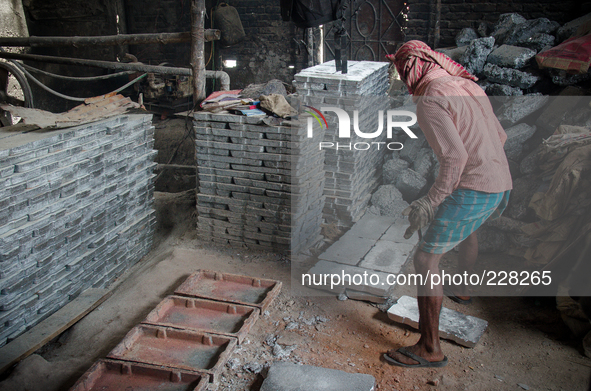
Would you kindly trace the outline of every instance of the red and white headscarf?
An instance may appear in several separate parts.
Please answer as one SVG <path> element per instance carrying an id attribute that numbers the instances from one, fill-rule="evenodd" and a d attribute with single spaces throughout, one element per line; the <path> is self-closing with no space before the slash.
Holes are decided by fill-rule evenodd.
<path id="1" fill-rule="evenodd" d="M 387 59 L 393 62 L 399 74 L 401 79 L 407 86 L 409 93 L 413 94 L 422 77 L 430 71 L 434 69 L 441 68 L 448 72 L 451 76 L 457 76 L 476 81 L 478 80 L 475 76 L 468 72 L 465 68 L 442 53 L 436 52 L 423 42 L 418 40 L 412 40 L 403 44 L 394 55 L 386 55 Z"/>

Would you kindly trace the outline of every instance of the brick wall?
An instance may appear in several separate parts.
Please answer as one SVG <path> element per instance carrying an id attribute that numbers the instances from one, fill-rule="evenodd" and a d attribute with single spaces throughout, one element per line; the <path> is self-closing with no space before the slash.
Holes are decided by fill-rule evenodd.
<path id="1" fill-rule="evenodd" d="M 455 46 L 455 36 L 462 28 L 469 27 L 477 28 L 480 23 L 484 21 L 494 24 L 502 13 L 516 12 L 528 19 L 544 17 L 562 24 L 591 11 L 591 1 L 569 0 L 559 2 L 546 0 L 541 1 L 527 0 L 494 0 L 488 1 L 466 0 L 441 0 L 440 41 L 439 47 Z M 407 25 L 406 40 L 415 39 L 427 40 L 432 31 L 434 13 L 431 11 L 435 0 L 408 0 L 409 13 Z"/>
<path id="2" fill-rule="evenodd" d="M 76 36 L 116 35 L 118 32 L 125 33 L 124 18 L 120 4 L 120 0 L 93 0 L 89 1 L 63 0 L 48 1 L 42 0 L 30 0 L 23 3 L 29 34 L 33 36 Z M 113 61 L 117 61 L 117 55 L 127 51 L 127 47 L 109 46 L 60 46 L 58 47 L 36 47 L 28 49 L 31 53 L 36 54 Z M 87 82 L 71 81 L 35 74 L 42 82 L 57 91 L 66 94 L 78 97 L 89 97 L 107 93 L 121 86 L 124 82 L 110 80 L 97 82 Z M 35 107 L 54 112 L 64 112 L 80 103 L 57 98 L 39 87 L 29 80 L 33 93 Z M 53 73 L 71 76 L 91 76 L 102 75 L 106 73 L 105 69 L 98 68 L 55 64 L 39 62 L 30 62 L 31 65 Z M 117 15 L 121 16 L 117 24 Z"/>
<path id="3" fill-rule="evenodd" d="M 278 79 L 291 84 L 294 75 L 300 70 L 307 67 L 307 60 L 305 48 L 299 41 L 305 40 L 305 30 L 296 28 L 292 22 L 282 22 L 278 0 L 232 0 L 227 2 L 238 10 L 246 35 L 246 39 L 243 43 L 233 47 L 222 49 L 222 54 L 224 58 L 237 60 L 237 68 L 224 70 L 228 72 L 233 82 L 232 86 L 244 87 L 248 84 L 265 82 L 271 79 Z M 291 64 L 294 68 L 290 69 Z"/>
<path id="4" fill-rule="evenodd" d="M 152 207 L 154 174 L 153 128 L 150 115 L 126 115 L 68 129 L 39 132 L 0 132 L 0 347 L 59 309 L 85 289 L 91 287 L 104 288 L 148 252 L 151 246 L 155 222 L 155 213 Z"/>
<path id="5" fill-rule="evenodd" d="M 163 0 L 140 0 L 136 1 L 124 1 L 125 5 L 127 32 L 131 34 L 171 32 L 189 32 L 191 27 L 191 1 Z M 129 47 L 130 52 L 138 57 L 139 61 L 149 64 L 157 65 L 163 62 L 167 62 L 180 67 L 188 67 L 190 58 L 190 43 L 185 43 L 174 44 L 133 45 Z"/>
<path id="6" fill-rule="evenodd" d="M 229 5 L 236 7 L 246 34 L 246 41 L 233 47 L 221 48 L 217 44 L 206 69 L 224 70 L 230 75 L 232 88 L 242 88 L 252 83 L 262 83 L 275 78 L 290 84 L 295 73 L 308 66 L 305 44 L 305 30 L 296 28 L 293 23 L 281 21 L 279 0 L 226 0 Z M 31 35 L 60 35 L 64 36 L 85 35 L 108 35 L 122 33 L 188 32 L 191 28 L 191 1 L 165 0 L 92 0 L 84 2 L 65 0 L 50 2 L 32 0 L 26 3 L 25 9 Z M 175 66 L 189 67 L 190 43 L 174 44 L 133 45 L 128 47 L 85 47 L 35 48 L 35 53 L 113 61 L 127 52 L 133 54 L 143 63 L 155 65 L 165 62 Z M 120 86 L 121 84 L 67 82 L 42 77 L 43 81 L 56 90 L 76 96 L 91 96 L 105 93 Z M 33 85 L 35 98 L 39 103 L 36 107 L 56 112 L 65 111 L 76 104 L 56 98 Z M 96 68 L 67 66 L 51 64 L 41 64 L 47 71 L 78 76 L 105 74 L 104 70 Z M 207 13 L 206 28 L 211 28 L 211 10 L 220 1 L 206 0 Z M 237 60 L 237 68 L 221 68 L 223 59 Z M 211 44 L 205 43 L 205 61 L 209 60 L 211 53 Z"/>
<path id="7" fill-rule="evenodd" d="M 31 0 L 24 5 L 31 35 L 59 35 L 63 36 L 86 35 L 107 35 L 125 33 L 186 32 L 191 28 L 191 1 L 163 0 L 92 0 L 84 2 L 65 0 L 50 2 Z M 305 41 L 305 30 L 296 28 L 292 23 L 281 21 L 279 2 L 275 0 L 228 0 L 228 4 L 237 8 L 246 34 L 246 41 L 236 46 L 222 49 L 217 44 L 206 69 L 222 69 L 230 75 L 232 88 L 242 88 L 252 83 L 262 83 L 275 78 L 291 84 L 294 74 L 307 65 L 307 55 L 304 44 L 300 41 Z M 99 59 L 113 61 L 127 52 L 134 54 L 143 63 L 156 65 L 165 62 L 175 66 L 189 67 L 190 43 L 170 44 L 137 45 L 126 47 L 80 47 L 34 48 L 34 53 L 80 58 Z M 105 93 L 120 86 L 119 81 L 113 84 L 109 82 L 92 83 L 68 82 L 41 76 L 42 81 L 60 92 L 76 96 L 92 96 Z M 77 103 L 58 99 L 32 84 L 37 107 L 56 112 L 66 111 Z M 79 76 L 105 74 L 104 70 L 96 68 L 33 63 L 51 72 Z M 206 4 L 207 13 L 206 28 L 211 28 L 211 10 L 220 1 L 208 0 Z M 221 68 L 221 62 L 225 59 L 237 60 L 237 68 Z M 211 44 L 205 43 L 205 61 L 211 56 Z"/>
<path id="8" fill-rule="evenodd" d="M 232 88 L 243 88 L 251 83 L 262 83 L 275 78 L 291 84 L 294 74 L 306 66 L 307 57 L 304 46 L 293 39 L 305 41 L 304 30 L 296 28 L 292 23 L 281 21 L 279 0 L 229 0 L 225 2 L 237 9 L 246 34 L 246 40 L 236 46 L 225 48 L 214 47 L 215 51 L 206 69 L 222 69 L 230 75 Z M 190 31 L 190 1 L 160 0 L 126 1 L 127 28 L 129 33 L 168 32 Z M 166 61 L 182 67 L 189 66 L 190 44 L 172 44 L 170 45 L 151 45 L 133 46 L 129 49 L 140 61 L 155 64 Z M 211 28 L 211 10 L 219 1 L 207 0 L 206 5 L 207 13 L 206 28 Z M 220 62 L 226 59 L 237 60 L 237 68 L 220 68 Z M 205 61 L 207 62 L 211 54 L 211 44 L 205 43 Z M 291 64 L 294 68 L 290 69 Z"/>

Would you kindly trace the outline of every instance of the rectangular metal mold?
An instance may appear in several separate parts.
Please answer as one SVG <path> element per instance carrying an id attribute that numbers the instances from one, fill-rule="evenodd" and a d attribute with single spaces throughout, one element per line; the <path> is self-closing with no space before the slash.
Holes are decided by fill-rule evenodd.
<path id="1" fill-rule="evenodd" d="M 182 369 L 190 371 L 195 371 L 210 374 L 212 383 L 218 375 L 236 346 L 237 342 L 236 338 L 159 326 L 141 324 L 134 327 L 116 347 L 109 353 L 108 358 L 123 360 Z"/>
<path id="2" fill-rule="evenodd" d="M 280 291 L 282 283 L 279 281 L 211 271 L 205 270 L 199 270 L 187 278 L 176 290 L 175 294 L 180 295 L 197 297 L 251 306 L 260 308 L 261 313 L 265 311 L 271 302 L 276 298 Z"/>
<path id="3" fill-rule="evenodd" d="M 94 364 L 75 384 L 69 391 L 194 391 L 204 391 L 209 381 L 209 374 L 183 371 L 176 369 L 166 368 L 124 361 L 101 359 Z"/>
<path id="4" fill-rule="evenodd" d="M 258 318 L 260 310 L 256 308 L 236 304 L 189 297 L 175 296 L 168 296 L 153 310 L 147 316 L 143 323 L 153 324 L 157 325 L 222 335 L 237 338 L 240 345 Z"/>

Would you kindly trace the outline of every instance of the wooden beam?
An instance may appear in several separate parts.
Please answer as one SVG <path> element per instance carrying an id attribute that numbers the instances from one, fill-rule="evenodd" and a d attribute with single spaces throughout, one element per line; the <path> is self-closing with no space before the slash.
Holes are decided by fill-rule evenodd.
<path id="1" fill-rule="evenodd" d="M 163 33 L 141 34 L 124 34 L 105 36 L 82 36 L 60 37 L 49 36 L 13 37 L 0 37 L 0 46 L 25 47 L 29 46 L 34 47 L 76 46 L 95 46 L 99 45 L 108 46 L 122 45 L 126 44 L 131 45 L 161 43 L 161 44 L 191 42 L 191 35 L 188 31 L 182 33 Z M 221 31 L 216 29 L 207 29 L 204 33 L 204 40 L 208 42 L 221 39 Z"/>
<path id="2" fill-rule="evenodd" d="M 433 45 L 432 49 L 435 49 L 439 47 L 440 35 L 440 31 L 441 9 L 441 0 L 436 0 L 435 26 L 434 31 Z"/>
<path id="3" fill-rule="evenodd" d="M 193 73 L 193 101 L 194 105 L 200 104 L 205 98 L 205 79 L 204 46 L 204 21 L 206 9 L 205 6 L 205 0 L 192 0 L 191 11 L 192 16 L 191 37 L 191 58 L 190 62 Z"/>
<path id="4" fill-rule="evenodd" d="M 83 292 L 75 299 L 46 319 L 0 349 L 0 373 L 2 373 L 17 363 L 31 354 L 66 330 L 93 310 L 111 296 L 112 292 L 105 289 L 88 289 Z"/>

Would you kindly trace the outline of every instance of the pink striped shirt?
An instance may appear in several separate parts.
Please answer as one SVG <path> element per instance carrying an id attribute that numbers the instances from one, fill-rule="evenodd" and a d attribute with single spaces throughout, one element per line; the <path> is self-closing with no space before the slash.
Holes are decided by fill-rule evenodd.
<path id="1" fill-rule="evenodd" d="M 417 117 L 419 125 L 431 147 L 434 151 L 440 164 L 439 176 L 427 194 L 434 208 L 456 189 L 460 188 L 480 191 L 488 193 L 497 193 L 512 189 L 512 181 L 506 156 L 503 148 L 507 135 L 494 114 L 488 98 L 482 89 L 474 82 L 464 78 L 452 76 L 443 69 L 436 69 L 427 73 L 418 84 L 415 93 L 417 104 Z"/>

